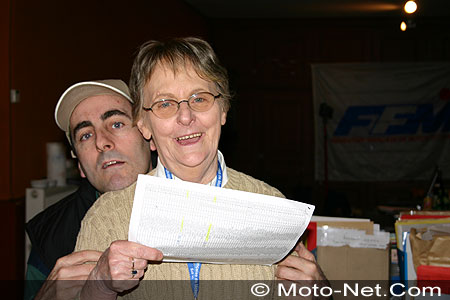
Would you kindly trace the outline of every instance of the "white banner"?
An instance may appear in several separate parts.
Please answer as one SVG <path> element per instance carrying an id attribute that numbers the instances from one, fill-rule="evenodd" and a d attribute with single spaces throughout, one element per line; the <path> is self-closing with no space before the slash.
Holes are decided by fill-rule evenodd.
<path id="1" fill-rule="evenodd" d="M 436 164 L 442 169 L 444 178 L 450 178 L 450 62 L 438 63 L 369 63 L 347 64 L 318 64 L 312 66 L 315 127 L 315 137 L 316 155 L 315 176 L 317 180 L 324 180 L 327 171 L 329 181 L 385 181 L 408 180 L 430 180 Z M 333 115 L 326 125 L 327 141 L 327 154 L 324 149 L 324 122 L 319 113 L 325 104 L 333 110 Z M 324 167 L 326 158 L 328 162 L 328 170 Z"/>

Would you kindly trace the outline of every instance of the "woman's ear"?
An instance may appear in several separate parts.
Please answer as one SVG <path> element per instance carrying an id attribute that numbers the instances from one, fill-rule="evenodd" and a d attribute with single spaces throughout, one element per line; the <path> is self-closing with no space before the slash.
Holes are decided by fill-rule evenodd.
<path id="1" fill-rule="evenodd" d="M 227 113 L 228 112 L 222 111 L 221 116 L 221 124 L 222 126 L 225 125 L 226 121 Z"/>
<path id="2" fill-rule="evenodd" d="M 150 141 L 150 147 L 151 151 L 157 151 L 155 150 L 157 149 L 155 144 L 154 141 L 153 137 Z"/>
<path id="3" fill-rule="evenodd" d="M 143 136 L 146 140 L 150 140 L 152 135 L 150 130 L 145 126 L 142 118 L 140 118 L 137 122 L 137 126 L 139 130 Z"/>

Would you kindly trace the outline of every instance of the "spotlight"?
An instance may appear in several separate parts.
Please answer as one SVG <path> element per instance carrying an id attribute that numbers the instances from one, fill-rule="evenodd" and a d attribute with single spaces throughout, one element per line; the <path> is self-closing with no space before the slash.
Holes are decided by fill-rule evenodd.
<path id="1" fill-rule="evenodd" d="M 404 9 L 406 13 L 410 14 L 414 13 L 417 9 L 417 5 L 415 1 L 410 0 L 409 2 L 408 0 L 404 6 Z"/>
<path id="2" fill-rule="evenodd" d="M 401 32 L 402 31 L 406 31 L 407 27 L 406 23 L 403 21 L 402 21 L 400 25 Z"/>

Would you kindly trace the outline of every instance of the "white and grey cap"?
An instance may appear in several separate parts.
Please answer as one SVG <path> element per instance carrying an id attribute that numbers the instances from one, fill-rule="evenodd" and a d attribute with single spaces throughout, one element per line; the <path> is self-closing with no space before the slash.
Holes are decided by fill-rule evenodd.
<path id="1" fill-rule="evenodd" d="M 55 119 L 58 126 L 64 131 L 69 138 L 70 134 L 69 129 L 70 118 L 76 106 L 84 100 L 90 97 L 104 95 L 118 95 L 127 99 L 133 104 L 130 94 L 127 84 L 121 80 L 115 79 L 107 79 L 109 80 L 86 81 L 77 83 L 71 86 L 63 93 L 58 102 L 55 109 Z"/>

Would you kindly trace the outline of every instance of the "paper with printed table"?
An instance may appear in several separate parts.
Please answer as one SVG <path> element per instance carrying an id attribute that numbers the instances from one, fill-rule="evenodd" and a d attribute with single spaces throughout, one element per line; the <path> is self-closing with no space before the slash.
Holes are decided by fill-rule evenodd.
<path id="1" fill-rule="evenodd" d="M 139 175 L 136 188 L 129 229 L 129 240 L 163 251 L 165 262 L 195 262 L 233 264 L 254 264 L 271 265 L 281 260 L 294 248 L 310 221 L 315 206 L 282 198 L 181 181 L 162 178 L 146 175 Z"/>

